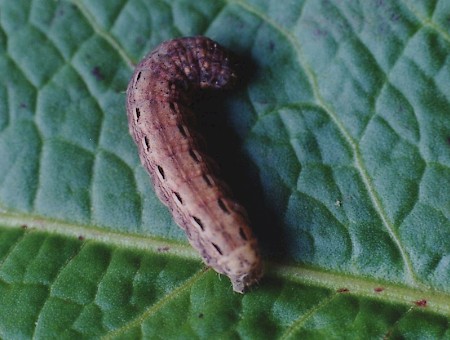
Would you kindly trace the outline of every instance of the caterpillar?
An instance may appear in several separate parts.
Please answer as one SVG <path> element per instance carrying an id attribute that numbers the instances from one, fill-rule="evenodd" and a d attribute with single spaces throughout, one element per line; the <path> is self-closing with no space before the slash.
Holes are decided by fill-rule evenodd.
<path id="1" fill-rule="evenodd" d="M 190 110 L 195 94 L 204 89 L 214 89 L 231 88 L 237 79 L 230 54 L 216 42 L 206 37 L 197 36 L 175 39 L 164 42 L 146 56 L 137 66 L 127 87 L 127 113 L 130 132 L 137 146 L 141 162 L 151 177 L 157 196 L 170 210 L 176 223 L 184 230 L 190 243 L 200 254 L 204 262 L 216 271 L 229 277 L 234 291 L 242 293 L 261 278 L 263 272 L 258 243 L 250 228 L 246 210 L 234 200 L 227 185 L 218 177 L 216 164 L 206 153 L 193 124 L 194 113 Z"/>

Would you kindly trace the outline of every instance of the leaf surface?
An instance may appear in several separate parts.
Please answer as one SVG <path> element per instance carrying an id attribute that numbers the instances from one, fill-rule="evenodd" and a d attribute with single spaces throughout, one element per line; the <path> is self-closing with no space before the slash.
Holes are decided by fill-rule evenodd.
<path id="1" fill-rule="evenodd" d="M 448 22 L 450 7 L 446 1 L 272 1 L 266 0 L 178 1 L 12 1 L 0 2 L 0 332 L 1 338 L 169 338 L 280 339 L 311 338 L 450 338 L 450 86 L 450 34 Z M 178 36 L 207 35 L 233 51 L 241 59 L 241 82 L 235 91 L 206 97 L 194 106 L 199 116 L 199 126 L 232 189 L 248 210 L 264 254 L 266 274 L 258 287 L 244 295 L 233 294 L 229 280 L 205 267 L 152 189 L 128 132 L 125 110 L 125 91 L 135 63 L 161 42 Z"/>

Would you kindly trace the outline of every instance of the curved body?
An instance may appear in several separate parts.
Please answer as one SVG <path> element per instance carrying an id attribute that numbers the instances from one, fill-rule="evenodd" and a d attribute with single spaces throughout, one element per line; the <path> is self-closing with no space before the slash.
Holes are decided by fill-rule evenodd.
<path id="1" fill-rule="evenodd" d="M 245 210 L 232 197 L 226 185 L 219 179 L 214 171 L 215 165 L 199 146 L 198 137 L 192 126 L 191 118 L 193 114 L 189 109 L 193 94 L 203 88 L 221 88 L 231 86 L 235 79 L 227 51 L 222 47 L 207 37 L 178 38 L 163 43 L 141 61 L 134 73 L 127 89 L 127 110 L 130 132 L 138 147 L 141 161 L 151 176 L 157 194 L 163 203 L 169 207 L 176 222 L 186 233 L 191 245 L 198 250 L 206 264 L 218 272 L 227 275 L 231 280 L 234 290 L 241 293 L 247 288 L 259 280 L 262 275 L 262 265 L 257 243 L 250 228 Z"/>

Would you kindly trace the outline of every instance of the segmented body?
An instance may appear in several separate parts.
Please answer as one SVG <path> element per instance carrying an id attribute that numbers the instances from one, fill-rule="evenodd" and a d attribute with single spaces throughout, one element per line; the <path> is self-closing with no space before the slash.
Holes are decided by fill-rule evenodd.
<path id="1" fill-rule="evenodd" d="M 191 118 L 193 114 L 189 109 L 193 94 L 203 88 L 221 88 L 231 86 L 235 78 L 227 51 L 217 43 L 206 37 L 194 37 L 177 39 L 162 43 L 137 66 L 127 89 L 127 109 L 130 131 L 138 147 L 141 161 L 151 176 L 157 194 L 163 203 L 169 207 L 177 224 L 185 231 L 192 246 L 198 250 L 207 265 L 230 278 L 235 291 L 242 293 L 246 288 L 259 280 L 262 274 L 262 266 L 257 243 L 250 228 L 244 208 L 233 199 L 227 187 L 216 175 L 214 162 L 205 154 L 198 141 L 198 136 L 192 126 Z"/>

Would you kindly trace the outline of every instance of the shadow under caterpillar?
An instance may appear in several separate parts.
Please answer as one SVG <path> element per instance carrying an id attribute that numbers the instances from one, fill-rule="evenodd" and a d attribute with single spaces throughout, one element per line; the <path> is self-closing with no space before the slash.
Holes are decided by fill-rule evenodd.
<path id="1" fill-rule="evenodd" d="M 163 43 L 143 59 L 136 68 L 127 89 L 127 112 L 130 132 L 138 147 L 140 159 L 152 179 L 157 194 L 161 201 L 169 207 L 176 222 L 186 233 L 190 243 L 201 255 L 205 263 L 218 272 L 227 275 L 231 280 L 234 291 L 242 293 L 250 286 L 258 281 L 262 275 L 262 264 L 257 241 L 250 228 L 245 209 L 233 199 L 227 186 L 215 173 L 216 164 L 205 153 L 199 142 L 199 137 L 192 125 L 193 112 L 189 109 L 193 97 L 198 90 L 211 88 L 216 89 L 231 87 L 237 81 L 228 52 L 216 42 L 206 37 L 199 36 L 171 40 Z"/>

